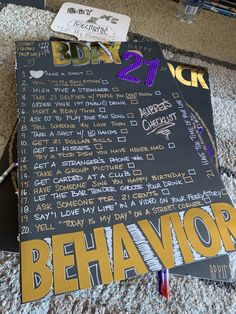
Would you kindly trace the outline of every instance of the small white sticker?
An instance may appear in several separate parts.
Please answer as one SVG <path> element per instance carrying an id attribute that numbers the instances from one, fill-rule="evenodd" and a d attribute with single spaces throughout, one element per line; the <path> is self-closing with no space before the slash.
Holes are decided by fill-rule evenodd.
<path id="1" fill-rule="evenodd" d="M 186 5 L 185 12 L 187 14 L 191 15 L 195 15 L 197 13 L 198 9 L 198 7 L 194 6 Z"/>
<path id="2" fill-rule="evenodd" d="M 91 41 L 126 41 L 130 23 L 130 17 L 116 13 L 98 9 L 73 3 L 68 2 L 63 4 L 52 24 L 50 28 L 54 31 L 64 33 L 69 35 L 76 36 L 78 40 Z"/>

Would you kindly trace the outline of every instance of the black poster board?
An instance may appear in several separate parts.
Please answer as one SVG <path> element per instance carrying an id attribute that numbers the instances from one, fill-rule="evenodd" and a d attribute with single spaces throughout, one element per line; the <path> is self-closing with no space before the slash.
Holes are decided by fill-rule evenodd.
<path id="1" fill-rule="evenodd" d="M 197 66 L 193 66 L 171 61 L 167 62 L 174 67 L 174 76 L 183 95 L 187 101 L 187 102 L 191 104 L 195 112 L 201 117 L 200 120 L 206 125 L 206 129 L 203 127 L 204 142 L 209 141 L 212 146 L 211 139 L 213 138 L 215 143 L 215 137 L 210 96 L 209 76 L 206 68 L 202 68 Z M 16 194 L 17 190 L 17 179 L 15 173 L 13 173 L 0 186 L 0 195 L 1 211 L 2 215 L 0 221 L 0 230 L 1 234 L 0 239 L 0 249 L 5 251 L 14 252 L 18 252 L 19 248 L 19 242 L 17 241 L 18 231 L 18 227 L 17 206 L 18 198 Z M 196 277 L 215 280 L 230 281 L 231 277 L 229 263 L 229 257 L 226 255 L 192 264 L 176 267 L 170 270 L 171 273 L 181 275 L 188 275 Z M 8 143 L 0 163 L 0 173 L 3 173 L 17 157 L 16 146 L 16 131 L 15 127 Z M 206 84 L 197 81 L 197 86 L 192 86 L 191 73 L 193 71 L 198 73 L 204 73 L 202 78 Z M 178 67 L 182 70 L 184 79 L 188 81 L 187 83 L 181 79 L 180 75 L 176 78 L 175 74 Z M 210 136 L 208 136 L 209 132 L 206 130 L 210 130 Z M 214 152 L 214 156 L 216 156 L 216 152 Z"/>
<path id="2" fill-rule="evenodd" d="M 234 234 L 235 212 L 214 166 L 182 96 L 174 82 L 167 65 L 157 45 L 153 43 L 94 44 L 53 42 L 18 42 L 17 47 L 17 76 L 20 122 L 18 136 L 18 151 L 20 166 L 19 176 L 20 196 L 19 213 L 20 217 L 22 302 L 32 301 L 53 292 L 57 294 L 124 279 L 151 271 L 172 267 L 223 254 L 236 250 L 229 232 Z M 140 61 L 139 66 L 133 64 L 134 60 L 127 58 L 127 54 Z M 154 86 L 149 83 L 155 78 Z M 158 60 L 160 67 L 156 68 Z"/>

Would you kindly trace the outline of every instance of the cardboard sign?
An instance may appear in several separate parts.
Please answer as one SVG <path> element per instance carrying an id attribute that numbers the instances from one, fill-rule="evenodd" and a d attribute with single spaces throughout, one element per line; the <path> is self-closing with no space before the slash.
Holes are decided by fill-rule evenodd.
<path id="1" fill-rule="evenodd" d="M 130 19 L 128 16 L 108 11 L 81 5 L 73 3 L 68 2 L 63 4 L 51 26 L 51 29 L 54 31 L 64 33 L 70 35 L 76 36 L 77 40 L 92 41 L 126 41 L 127 35 L 129 29 Z"/>
<path id="2" fill-rule="evenodd" d="M 22 301 L 27 302 L 39 299 L 51 293 L 58 294 L 121 280 L 152 271 L 179 266 L 234 251 L 236 213 L 210 157 L 189 110 L 176 85 L 160 50 L 155 43 L 94 43 L 50 42 L 17 42 L 17 79 L 20 122 L 18 140 L 20 204 L 19 202 Z"/>

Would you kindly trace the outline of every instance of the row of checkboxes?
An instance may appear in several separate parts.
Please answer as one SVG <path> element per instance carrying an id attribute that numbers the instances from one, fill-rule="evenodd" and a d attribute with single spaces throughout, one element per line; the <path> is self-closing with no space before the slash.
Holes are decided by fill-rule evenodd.
<path id="1" fill-rule="evenodd" d="M 207 204 L 212 203 L 212 201 L 210 197 L 207 197 L 202 200 Z M 228 194 L 226 190 L 227 189 L 221 189 L 221 195 L 227 195 Z"/>

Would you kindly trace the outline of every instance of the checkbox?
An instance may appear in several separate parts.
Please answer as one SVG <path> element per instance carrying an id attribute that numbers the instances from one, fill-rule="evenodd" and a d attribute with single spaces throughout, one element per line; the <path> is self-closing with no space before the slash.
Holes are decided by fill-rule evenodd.
<path id="1" fill-rule="evenodd" d="M 99 110 L 100 113 L 105 113 L 106 111 L 107 110 L 103 107 L 100 107 Z"/>
<path id="2" fill-rule="evenodd" d="M 177 93 L 172 93 L 173 98 L 177 99 L 178 97 L 179 99 L 179 94 Z"/>
<path id="3" fill-rule="evenodd" d="M 119 91 L 119 88 L 115 87 L 114 88 L 113 86 L 112 91 L 117 92 Z"/>
<path id="4" fill-rule="evenodd" d="M 108 80 L 102 80 L 102 84 L 106 85 L 109 84 Z"/>
<path id="5" fill-rule="evenodd" d="M 118 142 L 126 142 L 126 136 L 122 136 L 124 137 L 117 137 Z"/>
<path id="6" fill-rule="evenodd" d="M 95 148 L 98 150 L 104 149 L 103 148 L 102 144 L 98 143 L 99 144 L 94 144 Z"/>
<path id="7" fill-rule="evenodd" d="M 147 161 L 148 160 L 154 160 L 155 159 L 153 154 L 146 154 Z"/>
<path id="8" fill-rule="evenodd" d="M 122 129 L 119 131 L 123 134 L 127 134 L 128 133 L 128 129 Z"/>
<path id="9" fill-rule="evenodd" d="M 138 102 L 135 98 L 135 100 L 131 100 L 131 104 L 133 105 L 138 104 Z"/>
<path id="10" fill-rule="evenodd" d="M 170 149 L 176 148 L 175 147 L 175 143 L 168 143 L 169 150 Z"/>
<path id="11" fill-rule="evenodd" d="M 134 162 L 129 162 L 131 163 L 127 163 L 129 169 L 130 168 L 132 168 L 130 169 L 135 168 L 135 166 Z"/>
<path id="12" fill-rule="evenodd" d="M 155 95 L 161 95 L 161 91 L 155 91 L 155 93 L 154 91 Z"/>
<path id="13" fill-rule="evenodd" d="M 227 195 L 228 194 L 226 190 L 227 189 L 221 189 L 221 195 Z"/>
<path id="14" fill-rule="evenodd" d="M 192 183 L 193 182 L 193 178 L 190 176 L 185 177 L 183 178 L 185 183 L 188 184 L 188 183 Z"/>
<path id="15" fill-rule="evenodd" d="M 136 120 L 131 120 L 133 121 L 130 121 L 131 126 L 137 126 L 138 124 Z"/>
<path id="16" fill-rule="evenodd" d="M 91 70 L 87 70 L 86 73 L 86 75 L 92 75 L 93 73 L 93 71 Z"/>
<path id="17" fill-rule="evenodd" d="M 190 169 L 189 168 L 188 173 L 191 177 L 191 175 L 196 175 L 196 173 L 195 169 Z"/>
<path id="18" fill-rule="evenodd" d="M 142 171 L 139 169 L 135 170 L 133 170 L 133 175 L 136 176 L 142 175 Z"/>
<path id="19" fill-rule="evenodd" d="M 132 113 L 127 113 L 127 117 L 130 118 L 134 118 L 134 114 Z"/>
<path id="20" fill-rule="evenodd" d="M 163 195 L 170 195 L 170 193 L 169 189 L 161 189 Z"/>
<path id="21" fill-rule="evenodd" d="M 203 199 L 206 204 L 208 204 L 212 202 L 210 197 L 205 198 Z"/>

